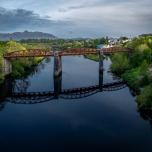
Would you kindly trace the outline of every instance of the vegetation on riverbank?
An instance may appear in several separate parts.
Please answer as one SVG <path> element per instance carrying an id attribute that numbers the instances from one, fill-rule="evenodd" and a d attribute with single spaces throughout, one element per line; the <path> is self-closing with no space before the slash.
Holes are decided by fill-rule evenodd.
<path id="1" fill-rule="evenodd" d="M 130 87 L 136 91 L 140 92 L 138 96 L 137 97 L 137 101 L 139 109 L 151 109 L 152 111 L 152 36 L 141 36 L 136 38 L 135 38 L 131 41 L 127 43 L 126 43 L 125 47 L 128 47 L 133 49 L 133 51 L 130 55 L 124 54 L 116 54 L 113 56 L 112 57 L 112 63 L 111 68 L 114 73 L 120 76 L 127 82 Z"/>
<path id="2" fill-rule="evenodd" d="M 31 67 L 35 66 L 41 61 L 42 61 L 43 58 L 23 58 L 25 59 L 20 59 L 12 60 L 12 70 L 13 68 L 11 75 L 14 78 L 16 78 L 26 75 Z M 9 41 L 7 42 L 0 42 L 0 70 L 1 68 L 0 75 L 0 84 L 3 83 L 4 79 L 3 68 L 3 55 L 4 53 L 16 51 L 21 50 L 26 50 L 27 48 L 21 44 L 14 41 Z"/>
<path id="3" fill-rule="evenodd" d="M 152 87 L 152 36 L 141 36 L 136 38 L 135 38 L 131 41 L 124 43 L 123 46 L 129 48 L 127 47 L 132 48 L 133 51 L 130 55 L 126 54 L 115 54 L 115 55 L 111 57 L 112 63 L 111 68 L 113 72 L 123 78 L 128 84 L 128 85 L 136 91 L 140 92 L 140 93 L 137 97 L 137 102 L 140 110 L 141 109 L 152 109 L 152 91 L 151 93 Z M 49 50 L 53 48 L 54 46 L 58 46 L 60 51 L 61 50 L 69 48 L 81 48 L 85 47 L 90 48 L 96 48 L 97 45 L 102 44 L 106 44 L 108 39 L 102 38 L 99 39 L 86 39 L 66 40 L 62 39 L 50 40 L 23 40 L 19 42 L 12 41 L 4 42 L 0 42 L 0 67 L 2 67 L 3 59 L 3 54 L 7 52 L 11 52 L 21 50 L 31 49 L 35 49 L 37 48 Z M 12 61 L 13 68 L 12 77 L 17 78 L 26 75 L 27 71 L 32 67 L 38 64 L 44 58 L 26 58 L 24 59 L 19 59 Z M 87 55 L 86 58 L 96 61 L 99 61 L 99 57 L 95 55 Z M 0 83 L 4 80 L 4 76 L 1 71 L 0 74 Z"/>
<path id="4" fill-rule="evenodd" d="M 105 38 L 100 38 L 96 39 L 56 39 L 52 40 L 46 39 L 33 39 L 25 40 L 21 40 L 20 43 L 27 48 L 39 48 L 50 49 L 54 46 L 56 46 L 61 50 L 69 48 L 96 48 L 96 46 L 100 44 L 104 44 L 108 43 L 108 40 Z"/>
<path id="5" fill-rule="evenodd" d="M 4 41 L 0 42 L 0 70 L 1 68 L 0 75 L 0 83 L 2 83 L 4 79 L 4 75 L 2 71 L 3 55 L 4 53 L 17 51 L 21 50 L 34 49 L 38 49 L 36 48 L 42 49 L 49 50 L 57 46 L 59 51 L 64 49 L 73 48 L 84 48 L 82 47 L 94 48 L 98 45 L 102 43 L 106 43 L 108 42 L 106 38 L 100 38 L 98 39 L 57 39 L 36 39 L 22 40 L 17 42 L 15 41 Z M 12 61 L 12 68 L 13 70 L 11 76 L 12 74 L 12 77 L 16 78 L 26 75 L 26 74 L 29 70 L 27 69 L 32 69 L 30 68 L 38 64 L 44 58 L 25 58 L 23 59 L 17 59 Z M 97 60 L 96 58 L 93 59 Z"/>
<path id="6" fill-rule="evenodd" d="M 25 58 L 19 59 L 12 61 L 12 71 L 11 75 L 13 78 L 17 78 L 27 75 L 29 72 L 30 71 L 43 60 L 43 57 L 38 57 L 36 58 Z"/>
<path id="7" fill-rule="evenodd" d="M 98 62 L 99 60 L 99 55 L 85 55 L 85 59 L 86 58 L 90 60 L 94 60 L 92 61 Z"/>

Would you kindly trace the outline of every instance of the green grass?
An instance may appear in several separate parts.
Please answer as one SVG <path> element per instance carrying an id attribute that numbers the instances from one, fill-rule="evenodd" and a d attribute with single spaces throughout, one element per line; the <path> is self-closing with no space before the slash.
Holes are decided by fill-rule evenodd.
<path id="1" fill-rule="evenodd" d="M 97 55 L 85 55 L 85 58 L 98 62 L 99 60 L 99 56 Z"/>

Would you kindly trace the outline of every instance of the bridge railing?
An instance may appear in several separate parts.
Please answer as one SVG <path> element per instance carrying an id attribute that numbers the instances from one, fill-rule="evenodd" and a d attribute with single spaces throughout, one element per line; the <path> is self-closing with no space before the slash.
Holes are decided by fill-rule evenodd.
<path id="1" fill-rule="evenodd" d="M 4 56 L 3 54 L 4 58 L 9 58 L 24 57 L 30 57 L 45 56 L 53 56 L 53 51 L 46 50 L 40 49 L 30 49 L 30 50 L 16 51 L 8 53 L 5 53 Z"/>
<path id="2" fill-rule="evenodd" d="M 81 55 L 94 54 L 98 54 L 101 50 L 104 55 L 108 54 L 112 54 L 122 52 L 131 52 L 131 49 L 119 47 L 110 47 L 108 48 L 97 49 L 91 48 L 74 48 L 63 50 L 58 52 L 58 55 L 62 56 L 75 55 Z M 38 49 L 30 49 L 28 50 L 17 51 L 13 52 L 4 54 L 4 58 L 8 58 L 25 57 L 32 57 L 49 56 L 54 56 L 54 52 L 52 50 Z"/>

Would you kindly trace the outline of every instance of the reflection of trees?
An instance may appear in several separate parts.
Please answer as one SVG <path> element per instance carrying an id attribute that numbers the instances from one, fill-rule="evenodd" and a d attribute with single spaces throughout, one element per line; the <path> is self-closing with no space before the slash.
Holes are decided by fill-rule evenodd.
<path id="1" fill-rule="evenodd" d="M 33 75 L 41 73 L 41 70 L 45 69 L 46 64 L 50 62 L 52 60 L 49 58 L 45 58 L 47 59 L 43 59 L 45 60 L 43 61 L 37 66 L 32 69 L 32 71 L 30 71 L 30 75 Z"/>
<path id="2" fill-rule="evenodd" d="M 25 77 L 21 79 L 14 81 L 13 87 L 14 89 L 12 90 L 14 90 L 21 93 L 26 92 L 27 92 L 27 90 L 31 84 L 31 81 L 30 83 L 29 79 L 26 78 L 29 76 Z M 50 62 L 50 60 L 52 59 L 48 58 L 46 59 L 42 62 L 30 72 L 30 75 L 34 75 L 42 72 L 41 71 L 41 70 L 45 69 L 46 64 L 49 62 Z"/>
<path id="3" fill-rule="evenodd" d="M 51 58 L 49 57 L 45 59 L 45 63 L 47 63 L 51 62 Z"/>
<path id="4" fill-rule="evenodd" d="M 140 115 L 144 120 L 149 121 L 149 122 L 152 128 L 152 111 L 150 110 L 145 110 L 143 111 L 139 111 Z"/>
<path id="5" fill-rule="evenodd" d="M 0 85 L 2 83 L 4 79 L 3 68 L 3 59 L 1 55 L 0 56 Z"/>
<path id="6" fill-rule="evenodd" d="M 4 108 L 5 107 L 5 103 L 3 102 L 1 103 L 0 104 L 0 110 L 1 112 Z"/>
<path id="7" fill-rule="evenodd" d="M 21 78 L 23 79 L 18 80 L 14 82 L 14 90 L 16 90 L 18 92 L 23 93 L 21 92 L 26 92 L 28 88 L 30 85 L 30 81 L 27 79 Z"/>

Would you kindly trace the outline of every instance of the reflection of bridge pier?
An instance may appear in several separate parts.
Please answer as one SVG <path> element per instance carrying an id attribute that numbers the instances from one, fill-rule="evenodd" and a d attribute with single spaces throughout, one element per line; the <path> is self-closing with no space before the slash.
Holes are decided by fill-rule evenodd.
<path id="1" fill-rule="evenodd" d="M 13 86 L 12 79 L 10 78 L 6 78 L 6 79 L 2 85 L 0 85 L 0 90 L 1 90 L 0 94 L 0 98 L 1 100 L 5 99 L 5 97 L 13 95 L 12 94 L 13 88 L 12 84 Z"/>
<path id="2" fill-rule="evenodd" d="M 101 51 L 99 51 L 99 87 L 100 91 L 102 91 L 103 85 L 103 70 L 104 72 L 103 65 L 103 55 Z"/>
<path id="3" fill-rule="evenodd" d="M 58 98 L 59 96 L 62 91 L 62 74 L 61 74 L 57 77 L 58 76 L 54 76 L 54 94 L 55 98 L 59 99 Z"/>
<path id="4" fill-rule="evenodd" d="M 100 91 L 102 91 L 103 85 L 103 68 L 101 71 L 100 67 L 100 63 L 99 66 L 99 87 Z"/>

